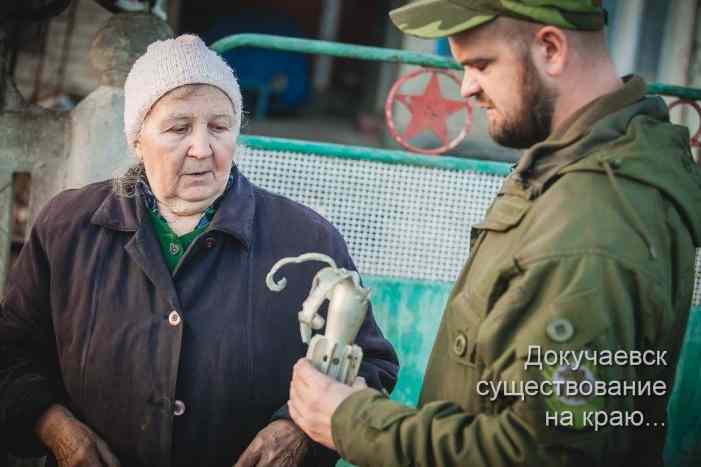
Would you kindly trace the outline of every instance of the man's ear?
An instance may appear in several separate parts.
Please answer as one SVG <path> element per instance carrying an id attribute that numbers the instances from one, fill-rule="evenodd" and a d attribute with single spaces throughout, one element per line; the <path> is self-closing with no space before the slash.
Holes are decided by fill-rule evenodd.
<path id="1" fill-rule="evenodd" d="M 564 30 L 554 26 L 544 26 L 535 32 L 535 41 L 533 45 L 534 60 L 542 72 L 551 77 L 556 77 L 563 73 L 571 52 L 570 47 L 569 39 Z"/>

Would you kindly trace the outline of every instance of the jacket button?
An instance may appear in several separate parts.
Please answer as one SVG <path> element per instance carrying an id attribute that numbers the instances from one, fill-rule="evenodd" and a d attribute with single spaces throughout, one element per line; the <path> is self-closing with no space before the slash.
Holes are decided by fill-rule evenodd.
<path id="1" fill-rule="evenodd" d="M 181 323 L 181 318 L 177 311 L 173 310 L 174 311 L 171 311 L 168 317 L 169 324 L 173 326 L 177 326 Z"/>
<path id="2" fill-rule="evenodd" d="M 546 329 L 546 333 L 551 340 L 560 343 L 569 341 L 574 334 L 574 327 L 569 320 L 562 318 L 556 318 L 548 323 Z"/>
<path id="3" fill-rule="evenodd" d="M 176 400 L 174 403 L 174 407 L 173 414 L 176 416 L 180 416 L 184 414 L 186 409 L 185 403 L 180 400 Z"/>
<path id="4" fill-rule="evenodd" d="M 455 353 L 458 357 L 462 357 L 465 353 L 467 341 L 463 333 L 458 333 L 455 339 L 453 349 Z"/>
<path id="5" fill-rule="evenodd" d="M 177 255 L 180 251 L 180 247 L 178 244 L 174 243 L 170 243 L 169 247 L 169 251 L 171 254 L 172 255 Z"/>
<path id="6" fill-rule="evenodd" d="M 213 237 L 208 237 L 206 240 L 206 248 L 210 249 L 214 247 L 216 244 L 216 239 Z"/>

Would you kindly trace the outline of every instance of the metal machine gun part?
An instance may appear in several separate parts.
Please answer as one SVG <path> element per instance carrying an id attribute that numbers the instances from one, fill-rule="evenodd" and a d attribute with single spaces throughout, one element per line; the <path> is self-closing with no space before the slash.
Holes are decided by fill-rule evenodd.
<path id="1" fill-rule="evenodd" d="M 302 263 L 308 261 L 321 261 L 330 265 L 320 270 L 314 277 L 309 295 L 302 305 L 302 309 L 298 314 L 302 341 L 309 344 L 306 356 L 318 370 L 345 384 L 351 385 L 357 375 L 362 358 L 362 349 L 353 343 L 367 312 L 370 290 L 361 287 L 358 273 L 337 267 L 332 258 L 319 253 L 308 253 L 295 257 L 283 258 L 274 265 L 266 277 L 266 284 L 271 291 L 281 292 L 287 284 L 285 277 L 275 283 L 274 276 L 278 269 L 289 263 Z M 325 300 L 329 302 L 326 322 L 317 312 Z M 325 333 L 312 336 L 312 330 L 319 330 L 323 328 L 326 323 Z"/>

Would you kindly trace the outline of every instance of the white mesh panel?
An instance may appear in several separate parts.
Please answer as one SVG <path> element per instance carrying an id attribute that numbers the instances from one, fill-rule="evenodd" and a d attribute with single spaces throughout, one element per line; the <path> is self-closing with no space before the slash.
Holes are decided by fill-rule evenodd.
<path id="1" fill-rule="evenodd" d="M 424 167 L 410 166 L 292 153 L 277 153 L 271 157 L 270 152 L 239 147 L 241 170 L 254 182 L 267 189 L 287 196 L 315 210 L 334 224 L 340 231 L 346 240 L 357 267 L 365 274 L 432 280 L 454 281 L 467 257 L 470 225 L 482 219 L 484 212 L 500 187 L 502 178 L 498 176 Z"/>
<path id="2" fill-rule="evenodd" d="M 428 280 L 455 281 L 468 255 L 470 225 L 482 220 L 485 212 L 501 185 L 503 176 L 481 173 L 375 162 L 304 154 L 251 149 L 240 145 L 238 149 L 239 165 L 243 173 L 257 184 L 271 191 L 285 195 L 315 210 L 335 225 L 343 235 L 359 270 L 365 274 Z M 701 255 L 697 255 L 694 304 L 701 305 Z"/>

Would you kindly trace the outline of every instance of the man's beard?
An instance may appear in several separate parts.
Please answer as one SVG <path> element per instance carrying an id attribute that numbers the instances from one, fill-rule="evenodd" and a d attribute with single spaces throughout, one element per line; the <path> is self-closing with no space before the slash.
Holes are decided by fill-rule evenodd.
<path id="1" fill-rule="evenodd" d="M 548 89 L 538 73 L 529 55 L 524 53 L 521 72 L 521 99 L 520 106 L 516 108 L 516 113 L 509 115 L 504 114 L 504 120 L 499 128 L 490 126 L 489 132 L 495 142 L 503 146 L 523 149 L 531 146 L 546 139 L 552 131 L 552 120 L 554 109 L 554 103 L 557 96 L 553 90 Z"/>

